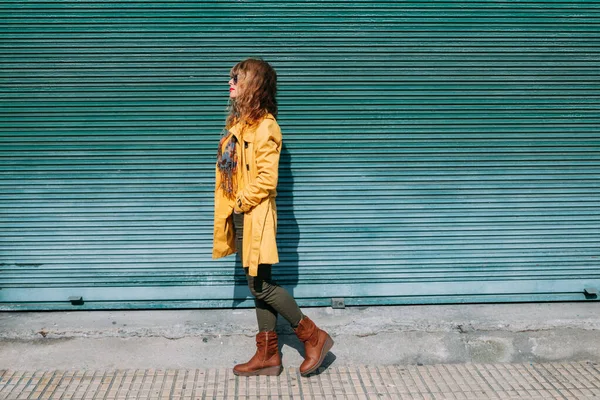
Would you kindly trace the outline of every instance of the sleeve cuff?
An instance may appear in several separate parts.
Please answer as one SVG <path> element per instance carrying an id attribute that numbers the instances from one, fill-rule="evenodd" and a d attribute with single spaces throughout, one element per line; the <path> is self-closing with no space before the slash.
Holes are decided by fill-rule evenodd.
<path id="1" fill-rule="evenodd" d="M 243 205 L 242 201 L 240 197 L 237 197 L 234 204 L 234 212 L 238 213 L 242 213 L 246 211 L 243 206 Z"/>

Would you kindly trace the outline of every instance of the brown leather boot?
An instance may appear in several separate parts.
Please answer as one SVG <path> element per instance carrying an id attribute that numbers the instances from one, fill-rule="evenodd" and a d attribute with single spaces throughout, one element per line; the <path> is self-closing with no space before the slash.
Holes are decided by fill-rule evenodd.
<path id="1" fill-rule="evenodd" d="M 318 369 L 323 362 L 327 354 L 332 347 L 334 342 L 330 336 L 323 330 L 317 327 L 312 320 L 305 316 L 300 322 L 295 332 L 298 337 L 305 344 L 305 359 L 300 368 L 300 372 L 302 376 L 306 376 Z"/>
<path id="2" fill-rule="evenodd" d="M 278 339 L 275 331 L 264 331 L 257 333 L 256 338 L 257 350 L 254 356 L 246 363 L 236 365 L 233 369 L 233 374 L 241 376 L 255 376 L 259 375 L 278 376 L 283 370 L 281 359 L 278 348 Z"/>

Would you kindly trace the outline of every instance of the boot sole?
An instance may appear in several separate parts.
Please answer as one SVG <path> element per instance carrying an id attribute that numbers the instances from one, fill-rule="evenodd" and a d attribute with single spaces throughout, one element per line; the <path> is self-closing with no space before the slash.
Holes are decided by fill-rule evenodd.
<path id="1" fill-rule="evenodd" d="M 322 349 L 318 363 L 310 369 L 301 373 L 301 376 L 305 377 L 309 375 L 318 369 L 322 364 L 327 354 L 331 349 L 333 347 L 334 343 L 333 339 L 328 335 L 328 336 Z"/>
<path id="2" fill-rule="evenodd" d="M 240 372 L 233 370 L 234 375 L 239 376 L 279 376 L 283 370 L 283 366 L 281 365 L 279 366 L 275 366 L 263 368 L 255 371 L 244 372 Z"/>

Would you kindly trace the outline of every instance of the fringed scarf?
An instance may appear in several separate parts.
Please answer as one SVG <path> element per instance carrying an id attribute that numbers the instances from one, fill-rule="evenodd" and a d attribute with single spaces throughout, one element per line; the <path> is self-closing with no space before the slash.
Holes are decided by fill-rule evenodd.
<path id="1" fill-rule="evenodd" d="M 235 136 L 228 131 L 221 139 L 218 147 L 217 158 L 217 167 L 221 177 L 220 187 L 223 191 L 226 197 L 230 199 L 235 199 L 237 192 L 237 166 L 238 162 L 237 151 L 237 140 Z M 229 141 L 225 146 L 224 152 L 223 150 L 224 144 L 228 139 Z"/>

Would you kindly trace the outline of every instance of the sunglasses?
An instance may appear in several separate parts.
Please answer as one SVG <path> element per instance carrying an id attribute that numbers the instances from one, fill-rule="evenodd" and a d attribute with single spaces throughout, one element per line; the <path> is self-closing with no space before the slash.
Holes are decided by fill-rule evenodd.
<path id="1" fill-rule="evenodd" d="M 238 75 L 236 74 L 234 75 L 233 75 L 230 77 L 233 81 L 234 84 L 237 84 L 238 82 Z"/>

